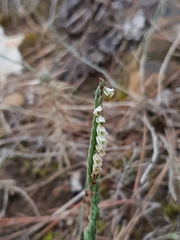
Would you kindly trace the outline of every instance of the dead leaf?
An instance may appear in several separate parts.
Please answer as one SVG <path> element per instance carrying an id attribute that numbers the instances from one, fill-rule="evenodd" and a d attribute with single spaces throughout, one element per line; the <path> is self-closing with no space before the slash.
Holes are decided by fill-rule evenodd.
<path id="1" fill-rule="evenodd" d="M 23 95 L 21 93 L 15 92 L 13 93 L 12 93 L 4 98 L 2 102 L 2 104 L 13 106 L 20 106 L 24 105 L 25 100 Z"/>
<path id="2" fill-rule="evenodd" d="M 139 70 L 135 70 L 131 72 L 129 76 L 129 80 L 128 89 L 131 91 L 133 91 L 139 94 L 140 92 L 140 74 Z"/>

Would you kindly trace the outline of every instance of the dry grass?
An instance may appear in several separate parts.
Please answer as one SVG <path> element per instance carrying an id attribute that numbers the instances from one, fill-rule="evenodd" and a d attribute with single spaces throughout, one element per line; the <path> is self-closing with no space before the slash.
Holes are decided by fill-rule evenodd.
<path id="1" fill-rule="evenodd" d="M 8 81 L 1 83 L 0 126 L 0 161 L 1 165 L 0 176 L 1 205 L 0 212 L 0 235 L 3 240 L 18 239 L 45 239 L 50 235 L 49 239 L 81 239 L 81 234 L 84 226 L 82 201 L 83 191 L 74 196 L 71 192 L 69 181 L 71 174 L 74 170 L 80 170 L 82 174 L 82 182 L 85 181 L 86 161 L 93 107 L 92 91 L 95 81 L 88 83 L 88 72 L 74 84 L 73 75 L 77 73 L 75 68 L 69 73 L 72 81 L 66 82 L 59 81 L 59 76 L 68 70 L 68 62 L 73 59 L 74 63 L 82 62 L 87 66 L 106 76 L 108 81 L 118 89 L 113 102 L 104 101 L 104 114 L 107 122 L 108 140 L 107 153 L 104 159 L 104 165 L 100 180 L 101 186 L 100 220 L 98 222 L 98 233 L 97 240 L 172 239 L 179 239 L 179 227 L 177 223 L 179 216 L 179 146 L 180 138 L 179 109 L 180 105 L 179 98 L 179 71 L 167 78 L 162 82 L 159 74 L 160 89 L 157 85 L 153 89 L 151 97 L 145 94 L 151 87 L 151 80 L 147 80 L 141 87 L 143 99 L 115 83 L 113 76 L 113 65 L 111 73 L 79 54 L 74 43 L 73 47 L 52 29 L 30 15 L 29 11 L 23 11 L 24 17 L 29 29 L 38 32 L 42 38 L 29 49 L 25 49 L 24 56 L 27 62 L 33 66 L 32 72 L 26 70 L 22 75 L 9 77 Z M 146 61 L 146 45 L 141 45 L 143 58 L 141 63 Z M 124 91 L 129 95 L 123 99 L 119 99 L 119 90 Z M 55 13 L 53 4 L 49 18 L 49 25 Z M 15 96 L 20 99 L 7 100 L 7 96 L 12 96 L 13 93 L 19 93 Z M 17 195 L 23 202 L 18 208 L 13 207 L 18 201 Z M 166 88 L 171 91 L 171 95 L 163 95 Z M 163 70 L 169 67 L 164 61 Z M 142 63 L 141 73 L 145 72 Z M 40 198 L 43 194 L 49 198 Z M 130 60 L 129 67 L 133 64 Z"/>

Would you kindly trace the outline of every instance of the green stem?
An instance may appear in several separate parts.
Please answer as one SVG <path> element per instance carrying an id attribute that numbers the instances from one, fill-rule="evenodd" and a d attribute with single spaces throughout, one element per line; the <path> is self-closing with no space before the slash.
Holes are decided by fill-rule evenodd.
<path id="1" fill-rule="evenodd" d="M 90 214 L 88 218 L 88 225 L 84 232 L 84 240 L 95 240 L 96 238 L 96 222 L 99 216 L 99 211 L 98 204 L 100 200 L 99 193 L 98 195 L 99 188 L 99 184 L 97 181 L 97 176 L 93 177 L 92 175 L 93 169 L 93 155 L 95 154 L 96 150 L 95 148 L 96 144 L 97 128 L 98 124 L 96 121 L 96 116 L 93 117 L 91 134 L 90 143 L 87 162 L 88 162 L 87 171 L 88 190 L 90 199 Z M 97 88 L 95 95 L 94 106 L 95 109 L 102 104 L 102 99 L 103 89 L 107 83 L 103 80 L 101 80 L 98 87 Z"/>

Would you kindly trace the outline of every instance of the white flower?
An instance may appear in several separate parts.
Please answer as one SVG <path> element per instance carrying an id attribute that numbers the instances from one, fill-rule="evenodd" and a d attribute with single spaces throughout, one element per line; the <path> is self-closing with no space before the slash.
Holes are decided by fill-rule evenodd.
<path id="1" fill-rule="evenodd" d="M 112 88 L 105 87 L 104 86 L 103 91 L 107 96 L 112 97 L 114 94 L 114 89 Z"/>
<path id="2" fill-rule="evenodd" d="M 97 132 L 98 136 L 105 137 L 108 133 L 104 127 L 100 124 L 98 124 L 97 128 Z"/>
<path id="3" fill-rule="evenodd" d="M 93 165 L 93 172 L 95 175 L 99 174 L 99 171 L 102 171 L 102 168 L 97 166 Z"/>
<path id="4" fill-rule="evenodd" d="M 94 110 L 93 114 L 96 116 L 99 116 L 100 112 L 102 112 L 102 106 L 100 105 Z"/>
<path id="5" fill-rule="evenodd" d="M 97 136 L 96 139 L 96 140 L 98 144 L 99 146 L 100 144 L 100 146 L 105 148 L 107 143 L 107 142 L 106 138 L 101 136 Z"/>
<path id="6" fill-rule="evenodd" d="M 105 148 L 101 145 L 97 144 L 96 147 L 96 149 L 98 153 L 100 156 L 104 156 L 105 154 Z"/>
<path id="7" fill-rule="evenodd" d="M 96 118 L 96 122 L 99 123 L 105 123 L 106 122 L 103 116 L 101 115 L 100 115 Z"/>
<path id="8" fill-rule="evenodd" d="M 95 153 L 93 156 L 93 160 L 94 166 L 98 166 L 98 167 L 102 166 L 102 159 L 99 154 Z"/>
<path id="9" fill-rule="evenodd" d="M 103 132 L 107 132 L 103 125 L 102 124 L 98 124 L 97 129 L 97 133 L 99 131 Z"/>

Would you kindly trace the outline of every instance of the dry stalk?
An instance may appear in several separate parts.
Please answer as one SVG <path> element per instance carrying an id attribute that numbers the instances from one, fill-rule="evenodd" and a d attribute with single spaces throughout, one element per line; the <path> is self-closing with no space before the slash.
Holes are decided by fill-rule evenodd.
<path id="1" fill-rule="evenodd" d="M 32 209 L 35 215 L 39 216 L 38 210 L 36 206 L 29 196 L 27 195 L 25 191 L 24 191 L 20 188 L 16 186 L 15 187 L 15 182 L 12 180 L 0 180 L 0 189 L 4 189 L 5 191 L 4 199 L 2 199 L 6 202 L 3 202 L 3 209 L 1 211 L 2 216 L 4 215 L 6 208 L 8 200 L 8 196 L 13 194 L 14 195 L 15 193 L 19 194 L 28 202 Z"/>
<path id="2" fill-rule="evenodd" d="M 141 174 L 142 167 L 142 163 L 144 159 L 146 149 L 147 133 L 145 122 L 145 113 L 143 114 L 144 118 L 144 123 L 143 134 L 142 145 L 142 149 L 139 163 L 138 168 L 137 174 L 134 186 L 133 194 L 133 198 L 135 198 L 135 195 L 136 197 L 138 187 Z"/>
<path id="3" fill-rule="evenodd" d="M 176 190 L 174 183 L 175 179 L 176 176 L 179 175 L 179 172 L 177 172 L 179 167 L 178 164 L 179 166 L 178 160 L 176 158 L 173 145 L 174 145 L 171 139 L 167 139 L 165 136 L 161 135 L 160 134 L 160 139 L 162 140 L 165 145 L 169 155 L 169 157 L 167 157 L 167 161 L 169 169 L 169 183 L 168 181 L 169 190 L 175 202 L 176 200 L 177 202 L 178 198 Z"/>
<path id="4" fill-rule="evenodd" d="M 166 2 L 166 0 L 161 0 L 159 3 L 158 7 L 154 15 L 152 22 L 152 24 L 147 33 L 145 34 L 144 39 L 144 44 L 142 54 L 140 61 L 140 72 L 141 88 L 142 98 L 146 97 L 145 96 L 145 92 L 144 83 L 146 79 L 145 78 L 145 65 L 147 58 L 150 42 L 153 34 L 156 29 L 156 27 L 155 26 L 158 21 L 161 12 L 163 7 Z"/>
<path id="5" fill-rule="evenodd" d="M 158 101 L 159 105 L 161 101 L 160 97 L 160 93 L 162 89 L 161 82 L 162 84 L 162 80 L 164 76 L 166 70 L 173 54 L 175 50 L 179 44 L 180 40 L 180 32 L 169 49 L 163 62 L 159 71 L 158 80 Z"/>
<path id="6" fill-rule="evenodd" d="M 151 161 L 148 165 L 148 166 L 141 177 L 140 182 L 142 184 L 144 183 L 147 178 L 148 175 L 151 170 L 152 170 L 153 166 L 153 165 L 156 161 L 158 157 L 159 152 L 158 147 L 158 137 L 155 131 L 155 130 L 150 123 L 150 120 L 149 122 L 148 118 L 146 114 L 144 119 L 148 129 L 150 130 L 152 139 L 153 147 L 153 153 Z"/>
<path id="7" fill-rule="evenodd" d="M 149 200 L 152 198 L 153 194 L 161 182 L 164 177 L 166 173 L 168 168 L 168 164 L 166 163 L 163 168 L 161 172 L 155 181 L 154 185 L 151 188 L 148 194 L 145 199 L 144 203 L 138 208 L 132 218 L 127 225 L 123 227 L 118 236 L 115 240 L 128 240 L 131 233 L 136 223 L 138 222 L 139 218 L 143 216 L 146 209 L 149 203 Z"/>

